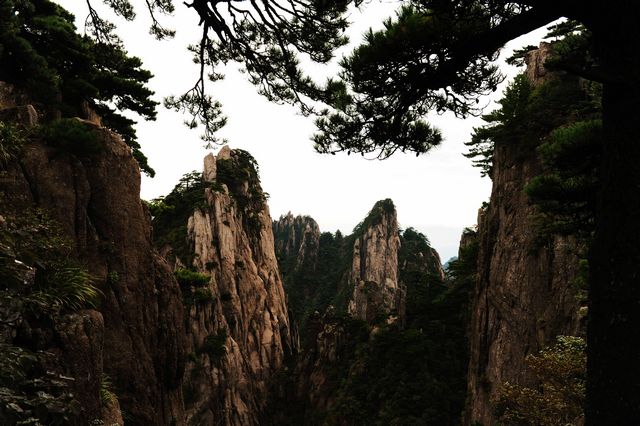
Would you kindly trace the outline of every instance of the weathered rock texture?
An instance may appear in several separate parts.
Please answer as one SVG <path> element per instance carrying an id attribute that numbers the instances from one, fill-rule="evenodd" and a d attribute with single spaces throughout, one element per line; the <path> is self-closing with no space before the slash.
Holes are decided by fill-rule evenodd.
<path id="1" fill-rule="evenodd" d="M 526 70 L 526 74 L 529 81 L 536 85 L 542 84 L 555 76 L 557 76 L 559 71 L 549 72 L 544 65 L 545 60 L 552 54 L 552 47 L 551 43 L 541 42 L 538 49 L 528 51 L 525 57 L 525 61 L 527 66 Z"/>
<path id="2" fill-rule="evenodd" d="M 275 415 L 272 424 L 302 424 L 313 425 L 324 424 L 323 420 L 329 411 L 334 407 L 337 391 L 342 381 L 352 367 L 356 358 L 356 346 L 368 341 L 369 332 L 367 328 L 347 317 L 336 315 L 335 310 L 331 305 L 324 314 L 314 313 L 309 318 L 304 333 L 304 351 L 300 353 L 293 375 L 293 388 L 288 399 L 288 406 L 283 410 L 288 418 L 282 419 Z"/>
<path id="3" fill-rule="evenodd" d="M 353 287 L 353 292 L 348 305 L 348 312 L 352 317 L 372 323 L 380 316 L 394 311 L 402 317 L 404 310 L 404 297 L 406 293 L 404 286 L 398 281 L 398 251 L 400 247 L 400 239 L 398 231 L 397 215 L 392 200 L 386 200 L 376 203 L 369 216 L 363 223 L 354 243 L 352 265 L 348 284 Z"/>
<path id="4" fill-rule="evenodd" d="M 211 184 L 205 190 L 205 204 L 200 208 L 196 208 L 188 223 L 188 233 L 194 249 L 193 268 L 211 277 L 208 288 L 212 295 L 211 300 L 192 304 L 186 323 L 193 358 L 185 377 L 185 388 L 189 390 L 187 404 L 189 421 L 194 424 L 257 425 L 265 408 L 271 379 L 282 368 L 285 359 L 291 351 L 290 330 L 285 297 L 274 250 L 272 223 L 254 166 L 243 151 L 232 151 L 224 146 L 217 157 L 209 156 L 205 159 L 204 179 Z M 224 347 L 221 352 L 206 351 L 211 342 Z"/>
<path id="5" fill-rule="evenodd" d="M 275 251 L 281 265 L 287 262 L 287 269 L 310 271 L 315 272 L 318 255 L 320 232 L 317 222 L 312 218 L 308 216 L 294 216 L 289 212 L 287 215 L 281 216 L 278 220 L 273 222 L 273 231 L 275 238 Z"/>
<path id="6" fill-rule="evenodd" d="M 321 259 L 319 268 L 320 232 L 319 227 L 315 220 L 308 216 L 294 216 L 290 212 L 272 223 L 275 242 L 275 251 L 280 271 L 283 277 L 283 284 L 286 293 L 293 340 L 297 349 L 300 345 L 299 328 L 303 327 L 308 314 L 314 311 L 314 306 L 320 303 L 317 298 L 318 292 L 322 292 L 323 274 L 322 268 L 327 259 Z"/>
<path id="7" fill-rule="evenodd" d="M 101 153 L 90 156 L 79 156 L 36 140 L 27 143 L 17 160 L 7 164 L 0 183 L 3 205 L 17 211 L 38 208 L 43 210 L 60 225 L 63 235 L 73 242 L 79 261 L 87 267 L 104 295 L 97 311 L 90 310 L 71 315 L 55 326 L 56 337 L 50 342 L 52 352 L 58 353 L 68 374 L 76 378 L 76 393 L 83 405 L 82 424 L 101 418 L 111 424 L 119 421 L 119 414 L 100 402 L 99 385 L 103 371 L 111 377 L 114 391 L 129 419 L 128 424 L 138 425 L 183 424 L 181 381 L 183 370 L 185 338 L 183 330 L 175 325 L 183 323 L 183 310 L 179 288 L 165 261 L 157 255 L 152 246 L 149 214 L 139 198 L 140 172 L 129 148 L 117 134 L 88 121 L 83 122 L 94 134 Z M 31 105 L 15 105 L 17 97 L 6 91 L 0 97 L 0 103 L 6 107 L 1 113 L 2 117 L 27 126 L 33 126 L 38 116 Z"/>
<path id="8" fill-rule="evenodd" d="M 470 332 L 470 359 L 468 377 L 468 405 L 464 424 L 479 423 L 492 426 L 495 420 L 492 411 L 492 402 L 498 394 L 502 383 L 527 384 L 529 379 L 525 374 L 525 357 L 552 343 L 557 335 L 576 335 L 579 331 L 579 305 L 574 284 L 578 265 L 578 246 L 570 237 L 556 237 L 542 247 L 538 240 L 538 231 L 531 217 L 537 212 L 524 191 L 525 185 L 543 170 L 534 149 L 515 142 L 511 144 L 496 144 L 494 153 L 493 186 L 489 206 L 479 212 L 478 229 L 480 244 L 478 264 L 479 278 L 474 294 Z M 531 78 L 550 77 L 541 67 L 548 49 L 543 45 L 540 51 L 529 55 L 527 75 Z"/>

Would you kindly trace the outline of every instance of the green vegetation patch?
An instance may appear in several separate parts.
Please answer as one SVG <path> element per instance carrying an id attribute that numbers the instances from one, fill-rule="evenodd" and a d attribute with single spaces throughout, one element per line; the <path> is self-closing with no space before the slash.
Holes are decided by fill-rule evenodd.
<path id="1" fill-rule="evenodd" d="M 179 182 L 167 196 L 152 200 L 149 204 L 149 209 L 152 216 L 152 221 L 154 232 L 154 241 L 157 247 L 161 248 L 168 245 L 173 249 L 173 254 L 185 265 L 190 266 L 193 262 L 193 246 L 188 242 L 187 227 L 188 218 L 193 214 L 194 209 L 204 207 L 205 203 L 204 195 L 205 185 L 200 172 L 193 171 L 184 175 Z"/>
<path id="2" fill-rule="evenodd" d="M 0 306 L 9 326 L 20 319 L 24 326 L 14 329 L 16 334 L 14 340 L 0 343 L 0 412 L 6 424 L 75 424 L 74 419 L 80 408 L 71 392 L 71 379 L 53 369 L 59 362 L 55 355 L 38 350 L 40 344 L 21 334 L 23 329 L 31 327 L 44 329 L 43 337 L 63 315 L 96 306 L 102 295 L 94 285 L 92 276 L 73 258 L 73 244 L 63 237 L 59 227 L 41 210 L 24 210 L 15 215 L 10 214 L 10 209 L 2 205 L 3 216 L 0 227 Z"/>
<path id="3" fill-rule="evenodd" d="M 113 384 L 111 379 L 108 375 L 103 373 L 101 377 L 100 386 L 100 399 L 103 405 L 109 406 L 115 403 L 118 399 L 116 395 L 113 390 Z"/>
<path id="4" fill-rule="evenodd" d="M 558 336 L 555 344 L 544 349 L 535 355 L 529 355 L 526 359 L 527 369 L 534 377 L 538 384 L 534 386 L 524 386 L 508 383 L 503 383 L 496 406 L 496 411 L 500 420 L 506 424 L 526 426 L 552 426 L 560 424 L 582 424 L 586 386 L 586 373 L 587 361 L 585 340 L 579 337 L 567 336 Z"/>
<path id="5" fill-rule="evenodd" d="M 243 214 L 243 225 L 249 232 L 252 237 L 258 240 L 261 230 L 261 220 L 256 214 L 264 209 L 268 195 L 261 190 L 259 175 L 259 167 L 256 161 L 252 155 L 246 151 L 239 149 L 235 149 L 231 151 L 231 159 L 217 159 L 216 180 L 212 186 L 217 187 L 225 184 L 236 203 L 239 209 Z"/>
<path id="6" fill-rule="evenodd" d="M 23 130 L 16 126 L 10 123 L 0 121 L 0 166 L 5 166 L 10 162 L 16 159 L 26 142 L 26 138 Z"/>
<path id="7" fill-rule="evenodd" d="M 226 355 L 226 348 L 225 344 L 227 339 L 227 335 L 226 330 L 222 330 L 215 334 L 211 334 L 205 338 L 204 342 L 200 348 L 198 348 L 198 353 L 203 354 L 207 354 L 212 361 L 218 361 Z"/>
<path id="8" fill-rule="evenodd" d="M 19 310 L 28 309 L 39 315 L 46 315 L 52 317 L 90 307 L 96 307 L 101 297 L 101 293 L 93 284 L 93 278 L 84 267 L 74 260 L 72 243 L 63 237 L 58 226 L 42 210 L 22 211 L 18 216 L 6 215 L 4 223 L 0 224 L 0 282 L 4 283 L 0 295 L 4 306 Z"/>
<path id="9" fill-rule="evenodd" d="M 201 304 L 213 301 L 214 297 L 212 291 L 207 287 L 211 279 L 210 275 L 199 273 L 189 269 L 182 268 L 175 271 L 174 275 L 181 289 L 183 297 L 183 301 L 185 305 L 190 306 L 194 304 Z"/>
<path id="10" fill-rule="evenodd" d="M 183 269 L 177 269 L 174 274 L 181 288 L 196 287 L 200 287 L 208 285 L 211 277 L 205 274 L 200 273 L 193 271 L 189 269 L 181 268 Z"/>
<path id="11" fill-rule="evenodd" d="M 71 153 L 83 157 L 92 157 L 98 155 L 104 151 L 104 147 L 100 142 L 95 131 L 91 126 L 76 119 L 71 118 L 57 120 L 41 125 L 38 130 L 39 136 L 49 145 L 59 148 L 61 151 Z"/>
<path id="12" fill-rule="evenodd" d="M 438 263 L 426 236 L 411 228 L 400 233 L 402 243 L 399 254 L 400 280 L 407 286 L 405 327 L 380 323 L 373 334 L 365 323 L 353 319 L 341 309 L 336 309 L 333 318 L 323 318 L 313 311 L 325 312 L 328 304 L 346 303 L 350 296 L 344 273 L 350 266 L 354 238 L 326 233 L 321 235 L 316 271 L 282 271 L 290 306 L 295 308 L 294 314 L 301 315 L 304 321 L 303 348 L 315 348 L 317 333 L 327 325 L 339 335 L 336 362 L 322 367 L 327 380 L 325 384 L 335 399 L 329 412 L 313 412 L 303 405 L 289 404 L 278 409 L 287 413 L 281 424 L 300 424 L 309 421 L 315 424 L 392 425 L 459 425 L 465 401 L 467 384 L 468 340 L 466 333 L 469 316 L 470 294 L 475 285 L 478 245 L 474 230 L 467 230 L 468 245 L 462 249 L 458 260 L 452 261 L 443 281 Z M 382 212 L 390 213 L 394 205 L 382 202 L 375 207 L 369 223 L 379 219 Z M 289 270 L 295 265 L 289 261 Z"/>
<path id="13" fill-rule="evenodd" d="M 380 223 L 385 215 L 393 214 L 395 211 L 395 205 L 391 199 L 384 199 L 386 200 L 381 200 L 375 203 L 373 207 L 364 220 L 357 225 L 353 230 L 352 235 L 357 238 L 367 229 Z"/>
<path id="14" fill-rule="evenodd" d="M 13 424 L 54 425 L 73 424 L 80 408 L 71 391 L 71 386 L 73 379 L 50 369 L 51 363 L 56 361 L 52 354 L 39 351 L 35 352 L 19 346 L 0 342 L 0 409 L 1 417 L 4 424 Z"/>
<path id="15" fill-rule="evenodd" d="M 143 68 L 140 58 L 129 56 L 117 40 L 108 43 L 97 41 L 88 36 L 78 33 L 73 15 L 55 3 L 48 0 L 5 1 L 0 8 L 0 80 L 10 83 L 29 96 L 34 103 L 44 105 L 46 111 L 61 115 L 65 119 L 83 115 L 83 105 L 88 105 L 100 115 L 105 126 L 117 132 L 132 149 L 134 157 L 144 172 L 153 177 L 154 172 L 141 152 L 134 127 L 135 121 L 125 116 L 124 111 L 132 112 L 147 120 L 155 120 L 157 102 L 152 99 L 153 92 L 146 85 L 153 75 Z M 94 146 L 80 147 L 63 139 L 74 149 L 93 152 Z"/>

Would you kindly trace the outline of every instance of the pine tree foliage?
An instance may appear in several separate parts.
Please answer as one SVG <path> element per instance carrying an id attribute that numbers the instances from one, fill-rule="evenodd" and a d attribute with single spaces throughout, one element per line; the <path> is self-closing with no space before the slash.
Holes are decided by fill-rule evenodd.
<path id="1" fill-rule="evenodd" d="M 128 56 L 121 44 L 106 43 L 78 34 L 73 15 L 49 0 L 7 0 L 0 3 L 0 79 L 16 86 L 26 93 L 35 101 L 45 105 L 46 109 L 59 111 L 63 117 L 81 116 L 83 103 L 87 103 L 100 115 L 105 125 L 120 134 L 125 142 L 132 148 L 134 156 L 144 172 L 152 176 L 154 173 L 140 149 L 134 126 L 136 122 L 123 113 L 127 111 L 134 113 L 147 120 L 155 119 L 157 102 L 151 99 L 153 92 L 145 86 L 153 75 L 143 68 L 140 58 Z"/>
<path id="2" fill-rule="evenodd" d="M 445 281 L 431 269 L 424 267 L 424 254 L 431 250 L 427 237 L 409 227 L 402 235 L 402 243 L 399 255 L 400 277 L 407 285 L 406 327 L 402 329 L 381 325 L 374 335 L 365 337 L 356 348 L 351 359 L 341 361 L 349 366 L 342 374 L 334 405 L 327 415 L 324 424 L 385 425 L 393 424 L 412 425 L 458 425 L 465 403 L 468 354 L 466 328 L 470 293 L 475 282 L 478 246 L 476 241 L 461 252 L 460 260 L 452 263 Z"/>
<path id="3" fill-rule="evenodd" d="M 537 149 L 546 171 L 532 180 L 525 189 L 526 193 L 536 205 L 541 214 L 539 221 L 543 228 L 543 233 L 557 233 L 565 235 L 576 235 L 588 241 L 595 227 L 595 205 L 602 146 L 602 124 L 600 120 L 577 121 L 553 131 Z"/>
<path id="4" fill-rule="evenodd" d="M 149 203 L 149 209 L 153 219 L 155 245 L 160 248 L 167 246 L 171 247 L 175 256 L 185 265 L 191 266 L 193 258 L 192 250 L 188 242 L 187 225 L 188 219 L 196 208 L 204 206 L 204 194 L 205 184 L 200 172 L 194 171 L 184 175 L 170 193 L 166 196 L 155 199 Z"/>
<path id="5" fill-rule="evenodd" d="M 585 40 L 588 36 L 580 26 L 569 21 L 552 28 L 548 36 L 562 37 L 552 47 L 552 54 L 545 64 L 557 71 L 555 76 L 536 86 L 529 82 L 525 74 L 521 74 L 507 87 L 497 109 L 483 116 L 486 125 L 475 129 L 470 142 L 465 142 L 470 151 L 464 155 L 472 159 L 483 175 L 491 175 L 494 150 L 501 145 L 517 145 L 523 154 L 538 155 L 543 166 L 543 172 L 530 181 L 525 190 L 539 211 L 537 219 L 541 236 L 548 236 L 552 234 L 576 235 L 586 241 L 594 230 L 595 222 L 595 207 L 598 184 L 599 164 L 602 152 L 601 88 L 599 84 L 576 78 L 558 71 L 579 57 L 584 58 L 589 56 L 583 45 L 576 46 L 576 40 Z"/>
<path id="6" fill-rule="evenodd" d="M 496 143 L 507 142 L 518 138 L 526 125 L 525 111 L 529 104 L 530 97 L 533 90 L 531 84 L 527 79 L 526 75 L 520 73 L 507 88 L 502 99 L 498 101 L 499 108 L 483 116 L 483 120 L 488 123 L 485 127 L 474 128 L 471 141 L 464 143 L 469 147 L 469 151 L 465 156 L 473 159 L 473 164 L 481 169 L 481 176 L 491 175 L 492 163 L 494 148 Z"/>
<path id="7" fill-rule="evenodd" d="M 499 49 L 508 41 L 564 17 L 580 22 L 591 34 L 585 43 L 592 53 L 563 65 L 565 70 L 603 84 L 603 133 L 605 140 L 597 215 L 598 219 L 592 252 L 591 304 L 593 315 L 589 323 L 590 387 L 591 421 L 600 424 L 621 424 L 631 416 L 640 420 L 638 349 L 627 344 L 630 330 L 639 330 L 637 275 L 639 229 L 634 218 L 640 214 L 640 198 L 635 196 L 640 185 L 637 163 L 640 158 L 635 122 L 638 112 L 640 61 L 640 27 L 636 24 L 640 9 L 638 2 L 522 0 L 510 1 L 480 0 L 411 0 L 379 37 L 370 37 L 353 55 L 346 58 L 341 75 L 320 85 L 301 71 L 300 61 L 306 57 L 325 63 L 344 42 L 345 15 L 349 5 L 360 3 L 293 0 L 286 1 L 266 0 L 262 2 L 215 0 L 195 0 L 186 4 L 198 14 L 203 37 L 194 50 L 201 65 L 200 79 L 184 99 L 177 99 L 176 106 L 192 110 L 206 125 L 217 110 L 204 89 L 206 70 L 212 65 L 211 79 L 219 79 L 220 66 L 233 61 L 240 62 L 263 93 L 273 101 L 297 103 L 305 113 L 319 113 L 320 132 L 314 137 L 321 152 L 357 151 L 383 157 L 398 151 L 423 152 L 436 142 L 435 130 L 423 119 L 428 106 L 449 110 L 460 115 L 474 114 L 479 96 L 493 89 L 500 76 L 490 72 Z M 154 11 L 167 11 L 173 2 L 169 0 L 146 1 L 153 18 Z M 326 110 L 306 102 L 306 97 L 327 104 Z M 416 55 L 401 58 L 405 47 L 416 50 Z M 108 2 L 117 9 L 127 1 Z M 372 45 L 384 47 L 384 51 L 369 50 Z M 611 391 L 612 383 L 623 383 Z M 126 7 L 120 14 L 131 14 Z M 403 30 L 414 35 L 404 37 Z M 631 332 L 636 341 L 639 332 Z"/>

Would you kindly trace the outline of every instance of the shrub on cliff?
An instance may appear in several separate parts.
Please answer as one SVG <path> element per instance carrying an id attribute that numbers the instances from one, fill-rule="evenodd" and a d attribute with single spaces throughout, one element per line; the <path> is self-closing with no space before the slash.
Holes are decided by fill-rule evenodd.
<path id="1" fill-rule="evenodd" d="M 204 206 L 204 193 L 205 185 L 200 172 L 193 171 L 184 175 L 179 182 L 167 196 L 152 200 L 149 204 L 149 209 L 153 217 L 154 241 L 157 247 L 171 246 L 174 254 L 183 264 L 188 266 L 192 264 L 193 257 L 192 248 L 188 245 L 187 226 L 188 219 L 196 207 Z"/>
<path id="2" fill-rule="evenodd" d="M 207 285 L 211 278 L 207 275 L 190 270 L 188 269 L 182 268 L 176 270 L 174 274 L 181 288 L 197 287 L 201 287 Z"/>
<path id="3" fill-rule="evenodd" d="M 7 425 L 58 425 L 71 424 L 80 407 L 70 391 L 70 384 L 73 379 L 50 370 L 51 362 L 55 362 L 53 354 L 40 351 L 34 352 L 25 348 L 9 344 L 0 343 L 0 397 L 0 423 Z"/>
<path id="4" fill-rule="evenodd" d="M 55 346 L 53 328 L 62 315 L 95 306 L 99 302 L 100 292 L 93 284 L 92 276 L 72 258 L 72 244 L 62 237 L 57 225 L 41 211 L 23 211 L 18 215 L 0 216 L 0 319 L 0 334 L 3 338 L 0 344 L 0 424 L 71 424 L 79 408 L 70 387 L 72 379 L 65 376 L 55 368 L 59 361 L 54 353 L 45 351 Z M 9 212 L 8 208 L 2 208 L 2 212 Z"/>
<path id="5" fill-rule="evenodd" d="M 43 138 L 47 144 L 54 146 L 65 152 L 69 152 L 82 157 L 91 157 L 101 153 L 104 148 L 98 141 L 96 134 L 88 125 L 76 119 L 60 119 L 41 125 L 38 130 L 39 136 Z"/>
<path id="6" fill-rule="evenodd" d="M 582 424 L 583 406 L 585 397 L 586 363 L 586 343 L 583 338 L 568 336 L 558 336 L 555 344 L 543 350 L 538 355 L 529 355 L 526 359 L 528 370 L 539 383 L 535 386 L 524 386 L 508 383 L 504 383 L 496 405 L 496 409 L 501 421 L 508 425 L 525 426 L 540 426 L 571 425 Z"/>
<path id="7" fill-rule="evenodd" d="M 0 121 L 0 165 L 3 166 L 15 159 L 18 154 L 21 150 L 25 142 L 25 137 L 22 131 L 18 128 L 10 123 Z"/>

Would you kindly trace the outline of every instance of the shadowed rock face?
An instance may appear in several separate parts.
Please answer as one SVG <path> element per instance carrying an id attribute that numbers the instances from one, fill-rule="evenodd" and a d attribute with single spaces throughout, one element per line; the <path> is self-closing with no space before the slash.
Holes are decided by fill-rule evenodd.
<path id="1" fill-rule="evenodd" d="M 319 227 L 315 220 L 308 216 L 293 216 L 290 212 L 286 215 L 282 216 L 277 220 L 273 222 L 273 230 L 275 238 L 275 248 L 276 254 L 281 263 L 286 262 L 291 269 L 299 271 L 302 270 L 311 272 L 315 271 L 318 256 L 320 233 Z"/>
<path id="2" fill-rule="evenodd" d="M 362 228 L 354 243 L 352 265 L 348 283 L 353 287 L 353 293 L 348 305 L 348 312 L 353 317 L 371 323 L 379 316 L 395 311 L 402 318 L 404 311 L 404 298 L 406 291 L 403 285 L 398 282 L 398 251 L 400 247 L 400 238 L 398 232 L 397 214 L 391 200 L 386 200 L 377 203 L 363 224 Z"/>
<path id="3" fill-rule="evenodd" d="M 140 172 L 129 148 L 118 135 L 90 121 L 81 120 L 95 135 L 100 152 L 91 156 L 78 156 L 36 140 L 28 143 L 16 161 L 10 162 L 4 171 L 0 185 L 3 200 L 14 212 L 36 208 L 44 210 L 60 227 L 64 236 L 73 242 L 79 261 L 86 266 L 95 279 L 94 283 L 104 294 L 97 311 L 87 310 L 66 317 L 55 325 L 55 337 L 50 348 L 57 355 L 67 374 L 75 377 L 76 394 L 82 403 L 81 423 L 86 424 L 93 419 L 102 419 L 110 424 L 121 423 L 118 409 L 102 407 L 99 395 L 100 378 L 103 372 L 109 375 L 123 410 L 128 414 L 131 424 L 183 424 L 181 381 L 184 368 L 184 354 L 185 338 L 183 330 L 175 325 L 183 323 L 183 310 L 179 289 L 166 262 L 152 248 L 149 213 L 139 198 Z M 38 117 L 32 105 L 13 105 L 8 99 L 20 100 L 9 93 L 0 96 L 2 106 L 6 107 L 0 114 L 2 118 L 28 127 L 37 124 Z"/>
<path id="4" fill-rule="evenodd" d="M 478 264 L 479 277 L 473 298 L 470 332 L 470 359 L 468 377 L 468 405 L 464 424 L 480 423 L 488 426 L 495 423 L 492 402 L 499 393 L 501 384 L 505 382 L 527 384 L 530 380 L 524 373 L 526 356 L 537 352 L 554 341 L 556 335 L 575 335 L 580 332 L 579 305 L 573 283 L 578 271 L 578 245 L 572 237 L 556 237 L 542 247 L 538 242 L 538 231 L 532 218 L 536 211 L 524 191 L 525 185 L 543 170 L 534 147 L 522 147 L 515 140 L 513 144 L 496 145 L 494 154 L 493 187 L 489 206 L 479 212 L 478 229 L 480 245 Z M 542 66 L 550 50 L 548 45 L 542 44 L 541 49 L 527 55 L 527 74 L 535 85 L 552 77 Z"/>
<path id="5" fill-rule="evenodd" d="M 210 155 L 205 158 L 203 175 L 206 182 L 204 206 L 195 209 L 188 222 L 188 237 L 193 245 L 194 255 L 193 268 L 211 277 L 207 287 L 211 294 L 211 300 L 197 303 L 190 307 L 186 324 L 193 359 L 188 365 L 188 372 L 185 376 L 185 386 L 190 393 L 187 403 L 189 421 L 199 424 L 257 425 L 265 408 L 271 379 L 283 366 L 284 359 L 291 353 L 291 338 L 286 302 L 275 254 L 271 219 L 253 164 L 247 160 L 246 153 L 223 147 L 216 157 Z M 213 341 L 220 346 L 221 352 L 213 353 L 205 349 Z"/>

